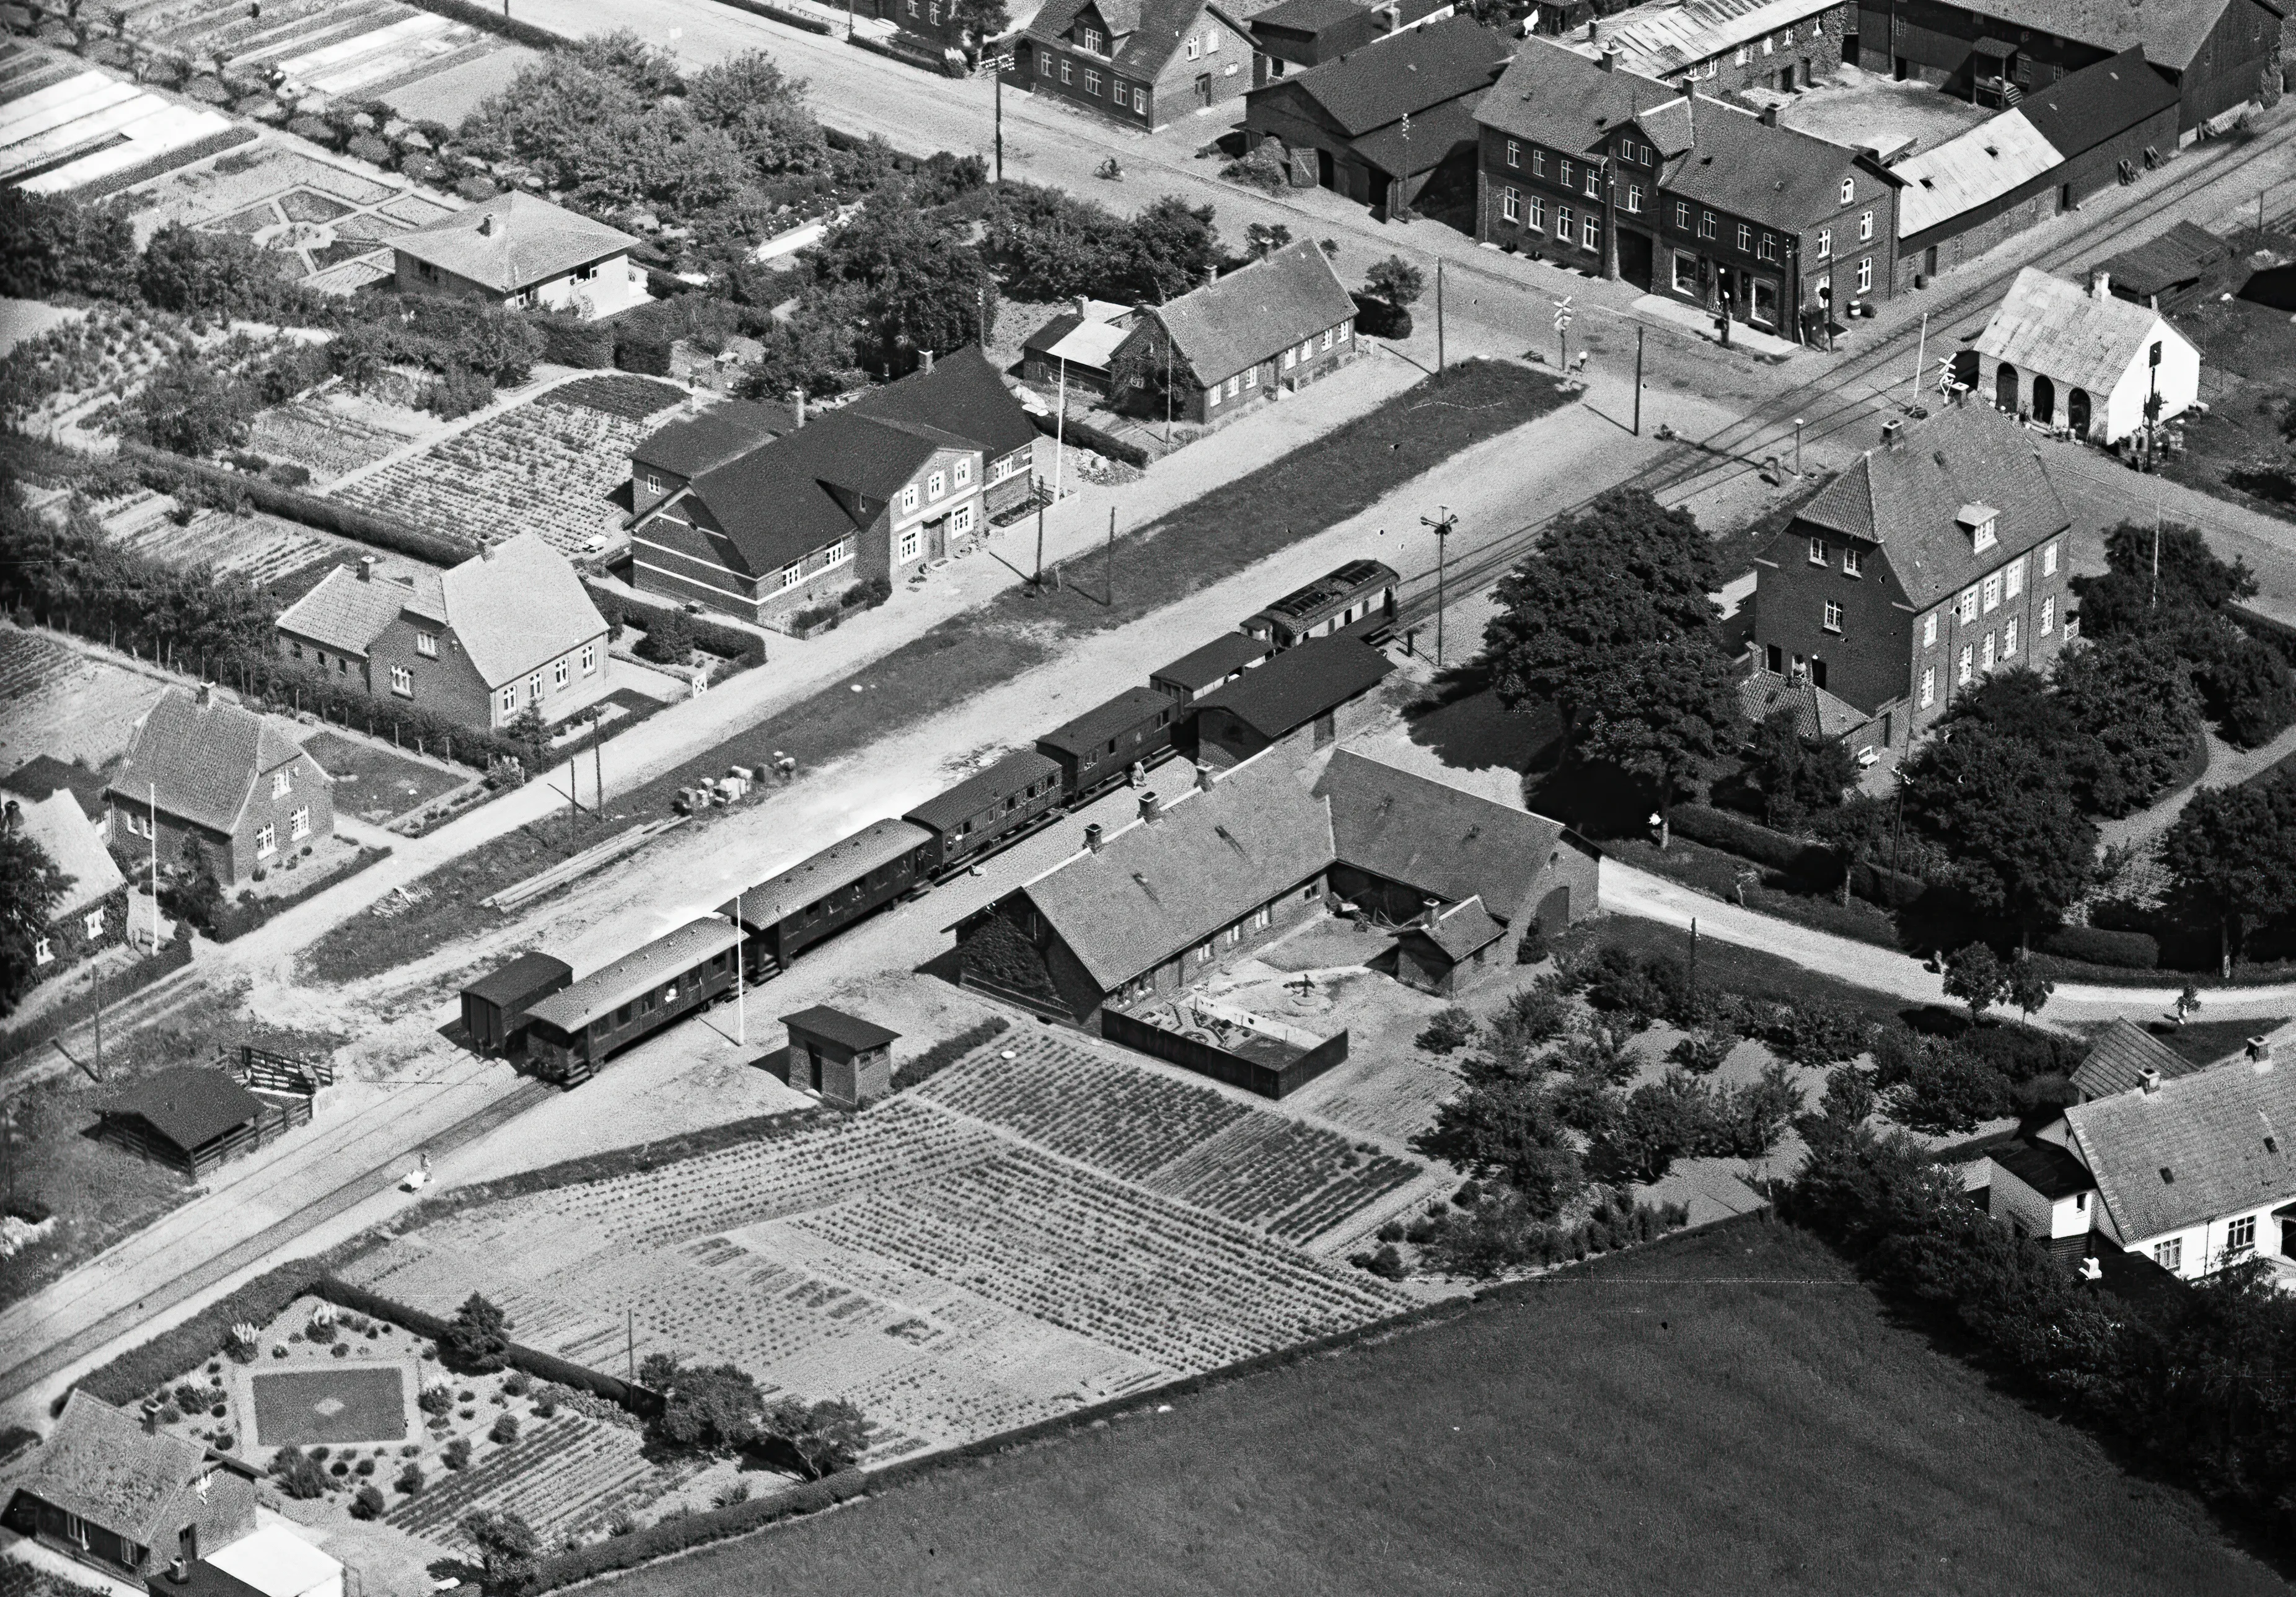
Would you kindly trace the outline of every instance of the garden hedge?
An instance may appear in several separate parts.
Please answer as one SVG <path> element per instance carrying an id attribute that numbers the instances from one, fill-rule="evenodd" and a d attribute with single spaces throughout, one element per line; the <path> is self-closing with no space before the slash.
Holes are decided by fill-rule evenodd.
<path id="1" fill-rule="evenodd" d="M 2251 636 L 2269 646 L 2292 667 L 2296 667 L 2296 627 L 2243 605 L 2228 602 L 2223 612 Z"/>
<path id="2" fill-rule="evenodd" d="M 158 474 L 193 478 L 220 488 L 244 492 L 249 501 L 264 512 L 347 538 L 443 566 L 458 564 L 478 552 L 476 545 L 439 536 L 406 523 L 278 485 L 264 479 L 124 439 L 119 446 L 121 457 Z"/>
<path id="3" fill-rule="evenodd" d="M 692 627 L 695 645 L 705 651 L 750 667 L 766 663 L 767 641 L 759 635 L 688 613 L 673 602 L 606 586 L 585 577 L 585 585 L 596 606 L 610 623 L 619 617 L 646 627 L 648 618 L 678 615 Z"/>
<path id="4" fill-rule="evenodd" d="M 1101 455 L 1144 470 L 1152 457 L 1145 449 L 1119 438 L 1089 423 L 1070 417 L 1063 425 L 1054 414 L 1030 412 L 1029 415 L 1039 431 L 1049 437 L 1059 437 L 1065 442 L 1076 442 Z"/>
<path id="5" fill-rule="evenodd" d="M 968 75 L 961 67 L 922 49 L 903 45 L 896 39 L 882 40 L 857 33 L 849 36 L 846 42 L 857 47 L 943 76 L 960 78 Z"/>
<path id="6" fill-rule="evenodd" d="M 943 1069 L 1009 1030 L 1012 1023 L 1003 1016 L 995 1016 L 929 1047 L 922 1052 L 898 1066 L 892 1074 L 892 1085 L 896 1092 L 928 1080 Z"/>
<path id="7" fill-rule="evenodd" d="M 554 51 L 569 42 L 559 34 L 510 16 L 506 11 L 462 0 L 410 0 L 421 9 L 543 51 Z"/>
<path id="8" fill-rule="evenodd" d="M 1841 855 L 1828 845 L 1793 837 L 1735 813 L 1703 804 L 1681 803 L 1671 811 L 1672 830 L 1689 839 L 1784 872 L 1806 887 L 1819 889 L 1838 887 L 1841 879 Z M 1854 895 L 1890 908 L 1901 908 L 1918 900 L 1928 888 L 1920 878 L 1860 862 L 1852 867 L 1850 887 Z"/>
<path id="9" fill-rule="evenodd" d="M 252 931 L 304 900 L 344 882 L 389 857 L 394 850 L 388 845 L 373 847 L 360 845 L 360 857 L 347 869 L 327 875 L 292 893 L 227 905 L 209 933 L 217 943 L 230 941 Z"/>
<path id="10" fill-rule="evenodd" d="M 541 362 L 583 369 L 602 370 L 614 366 L 615 332 L 611 325 L 603 323 L 576 321 L 562 315 L 529 314 L 528 323 L 543 337 L 543 347 L 538 357 Z"/>
<path id="11" fill-rule="evenodd" d="M 2041 953 L 2093 964 L 2135 970 L 2153 970 L 2159 966 L 2160 946 L 2157 938 L 2141 931 L 2108 930 L 2092 926 L 2067 926 L 2055 929 L 2041 936 L 2038 946 Z"/>
<path id="12" fill-rule="evenodd" d="M 570 1362 L 549 1353 L 512 1342 L 504 1350 L 504 1364 L 543 1380 L 591 1392 L 644 1418 L 660 1413 L 662 1398 L 646 1388 Z M 443 1336 L 450 1321 L 344 1282 L 329 1273 L 314 1281 L 308 1290 L 342 1306 L 405 1326 L 435 1340 Z"/>

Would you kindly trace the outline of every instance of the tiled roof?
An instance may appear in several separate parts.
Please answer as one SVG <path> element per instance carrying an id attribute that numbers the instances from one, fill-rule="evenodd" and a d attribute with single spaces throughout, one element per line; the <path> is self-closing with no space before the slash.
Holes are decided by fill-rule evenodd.
<path id="1" fill-rule="evenodd" d="M 1806 739 L 1841 738 L 1866 725 L 1873 718 L 1844 700 L 1805 679 L 1799 682 L 1757 666 L 1738 683 L 1740 703 L 1749 721 L 1759 725 L 1783 707 L 1795 711 L 1795 732 Z"/>
<path id="2" fill-rule="evenodd" d="M 928 842 L 928 833 L 905 820 L 882 819 L 749 889 L 720 906 L 718 913 L 737 918 L 748 928 L 759 931 L 808 906 L 834 889 L 895 861 Z"/>
<path id="3" fill-rule="evenodd" d="M 2296 1193 L 2296 1070 L 2236 1061 L 2164 1082 L 2155 1092 L 2123 1093 L 2066 1109 L 2065 1123 L 2124 1241 L 2131 1244 L 2202 1222 L 2283 1202 Z"/>
<path id="4" fill-rule="evenodd" d="M 2143 49 L 2134 48 L 2068 75 L 2054 84 L 2030 90 L 2017 109 L 2067 160 L 2083 154 L 2179 103 L 2178 90 L 2148 65 Z"/>
<path id="5" fill-rule="evenodd" d="M 152 787 L 160 811 L 212 831 L 233 832 L 258 777 L 296 759 L 302 750 L 263 717 L 209 691 L 209 702 L 201 705 L 190 690 L 170 686 L 148 711 L 106 790 L 118 803 L 134 808 L 152 801 Z"/>
<path id="6" fill-rule="evenodd" d="M 1407 930 L 1406 935 L 1425 938 L 1454 962 L 1464 961 L 1505 935 L 1504 925 L 1488 913 L 1480 897 L 1473 897 L 1439 910 L 1432 927 L 1423 924 Z"/>
<path id="7" fill-rule="evenodd" d="M 1662 189 L 1793 233 L 1839 209 L 1838 187 L 1858 160 L 1858 152 L 1794 129 L 1768 124 L 1732 106 L 1702 97 L 1695 114 L 1694 144 L 1669 159 L 1660 180 Z M 1892 172 L 1869 166 L 1866 171 L 1886 182 L 1898 181 Z M 1667 120 L 1665 116 L 1644 119 L 1644 127 Z"/>
<path id="8" fill-rule="evenodd" d="M 487 546 L 483 553 L 446 571 L 441 579 L 446 618 L 478 673 L 495 689 L 537 669 L 606 632 L 605 623 L 570 562 L 535 534 L 528 533 Z"/>
<path id="9" fill-rule="evenodd" d="M 1350 319 L 1356 312 L 1353 299 L 1317 243 L 1303 239 L 1160 307 L 1143 307 L 1143 319 L 1154 318 L 1167 329 L 1177 353 L 1190 370 L 1196 386 L 1204 387 L 1278 356 L 1283 350 Z"/>
<path id="10" fill-rule="evenodd" d="M 939 447 L 967 447 L 955 438 L 931 438 L 918 430 L 865 416 L 849 407 L 822 415 L 801 428 L 710 470 L 693 480 L 688 490 L 724 531 L 749 576 L 767 576 L 852 534 L 873 520 Z"/>
<path id="11" fill-rule="evenodd" d="M 2070 1080 L 2086 1099 L 2095 1099 L 2139 1089 L 2146 1069 L 2157 1070 L 2163 1079 L 2173 1079 L 2202 1069 L 2136 1024 L 2124 1018 L 2114 1020 L 2100 1033 Z"/>
<path id="12" fill-rule="evenodd" d="M 1346 864 L 1451 903 L 1474 898 L 1500 917 L 1514 914 L 1567 830 L 1557 821 L 1497 804 L 1434 780 L 1401 771 L 1344 749 L 1333 754 L 1315 789 L 1328 802 L 1337 857 Z"/>
<path id="13" fill-rule="evenodd" d="M 686 479 L 695 477 L 793 429 L 794 418 L 786 408 L 735 399 L 668 422 L 644 438 L 631 452 L 635 463 L 658 466 Z"/>
<path id="14" fill-rule="evenodd" d="M 264 1106 L 261 1100 L 221 1070 L 207 1067 L 181 1066 L 164 1069 L 145 1077 L 101 1106 L 102 1114 L 138 1117 L 181 1150 L 190 1151 L 256 1118 Z"/>
<path id="15" fill-rule="evenodd" d="M 14 1486 L 149 1550 L 172 1556 L 178 1523 L 168 1510 L 193 1486 L 206 1465 L 207 1449 L 178 1436 L 146 1434 L 135 1416 L 76 1388 L 70 1392 L 62 1417 L 37 1453 L 31 1471 L 13 1483 Z"/>
<path id="16" fill-rule="evenodd" d="M 1109 836 L 1099 851 L 1081 853 L 1021 889 L 1104 991 L 1113 989 L 1184 950 L 1196 946 L 1244 914 L 1321 873 L 1333 860 L 1332 831 L 1326 806 L 1305 788 L 1295 767 L 1264 759 L 1241 766 L 1208 792 L 1192 788 L 1165 806 L 1159 821 L 1137 821 Z"/>
<path id="17" fill-rule="evenodd" d="M 1144 82 L 1155 80 L 1179 49 L 1181 43 L 1206 6 L 1203 0 L 1048 0 L 1027 26 L 1029 38 L 1068 48 L 1064 36 L 1078 14 L 1088 8 L 1097 12 L 1107 25 L 1115 48 L 1111 64 L 1116 72 Z M 1262 8 L 1255 0 L 1228 0 L 1217 10 L 1241 24 Z"/>
<path id="18" fill-rule="evenodd" d="M 1033 422 L 976 343 L 946 354 L 931 367 L 870 390 L 846 408 L 853 414 L 923 431 L 925 436 L 958 441 L 981 451 L 987 462 L 1031 445 L 1037 435 Z"/>
<path id="19" fill-rule="evenodd" d="M 633 236 L 525 192 L 512 190 L 412 231 L 390 237 L 392 249 L 500 293 L 515 293 L 627 251 L 640 242 Z"/>
<path id="20" fill-rule="evenodd" d="M 1408 113 L 1415 119 L 1433 108 L 1489 86 L 1513 53 L 1508 39 L 1469 17 L 1456 16 L 1377 43 L 1251 91 L 1255 98 L 1282 92 L 1314 101 L 1350 138 L 1389 126 Z"/>
<path id="21" fill-rule="evenodd" d="M 2133 247 L 2101 264 L 2115 290 L 2125 288 L 2143 298 L 2166 292 L 2183 283 L 2195 281 L 2228 258 L 2231 248 L 2221 239 L 2195 223 L 2181 220 L 2159 236 Z"/>
<path id="22" fill-rule="evenodd" d="M 1057 783 L 1061 769 L 1057 762 L 1033 749 L 1016 750 L 968 778 L 951 786 L 905 814 L 904 820 L 944 831 L 970 819 L 990 804 L 1021 792 L 1038 782 L 1049 781 Z"/>
<path id="23" fill-rule="evenodd" d="M 376 569 L 366 579 L 349 566 L 338 566 L 277 618 L 280 630 L 340 652 L 364 658 L 372 643 L 405 610 L 442 624 L 447 620 L 439 571 L 428 566 L 396 565 L 389 570 Z"/>
<path id="24" fill-rule="evenodd" d="M 1224 635 L 1151 674 L 1151 683 L 1169 681 L 1194 694 L 1219 685 L 1234 674 L 1258 665 L 1270 655 L 1273 643 L 1237 631 Z"/>
<path id="25" fill-rule="evenodd" d="M 1382 652 L 1349 635 L 1339 635 L 1313 639 L 1292 648 L 1197 701 L 1201 707 L 1222 707 L 1265 738 L 1276 739 L 1372 690 L 1392 671 L 1393 666 Z"/>
<path id="26" fill-rule="evenodd" d="M 1839 0 L 1654 0 L 1602 18 L 1594 38 L 1576 30 L 1566 46 L 1593 61 L 1606 50 L 1616 51 L 1618 66 L 1655 78 L 1669 78 L 1690 67 L 1833 10 Z"/>
<path id="27" fill-rule="evenodd" d="M 38 843 L 53 864 L 73 880 L 51 917 L 57 921 L 83 913 L 90 905 L 125 886 L 125 879 L 97 831 L 70 790 L 58 790 L 43 800 L 8 800 L 19 807 L 24 834 Z"/>
<path id="28" fill-rule="evenodd" d="M 2148 344 L 2156 339 L 2189 342 L 2152 309 L 2110 294 L 2095 298 L 2085 288 L 2028 266 L 2021 268 L 2007 294 L 1976 340 L 1976 349 L 2025 372 L 2044 374 L 2062 388 L 2081 387 L 2101 403 L 2144 356 Z"/>
<path id="29" fill-rule="evenodd" d="M 731 948 L 742 940 L 742 931 L 726 921 L 704 916 L 683 926 L 530 1006 L 528 1016 L 569 1033 L 577 1033 L 594 1020 L 677 976 L 715 954 Z"/>
<path id="30" fill-rule="evenodd" d="M 1997 18 L 2015 28 L 2029 29 L 2118 51 L 2142 45 L 2147 60 L 2156 66 L 2181 71 L 2190 68 L 2231 0 L 2182 0 L 2171 4 L 2128 4 L 2123 0 L 1979 0 L 1970 8 L 1976 15 Z M 2275 16 L 2284 14 L 2284 6 L 2271 0 L 2259 0 Z"/>
<path id="31" fill-rule="evenodd" d="M 1264 27 L 1314 36 L 1340 25 L 1354 22 L 1365 9 L 1358 0 L 1285 0 L 1256 13 L 1251 20 L 1255 29 Z"/>
<path id="32" fill-rule="evenodd" d="M 1925 422 L 1907 428 L 1898 446 L 1867 452 L 1802 509 L 1786 536 L 1807 538 L 1810 526 L 1882 545 L 1909 602 L 1922 610 L 2070 527 L 2071 520 L 2023 427 L 1988 405 L 1951 406 Z M 1997 509 L 1997 544 L 1980 554 L 1955 520 L 1961 507 L 1973 502 Z"/>
<path id="33" fill-rule="evenodd" d="M 1472 144 L 1479 134 L 1473 112 L 1478 96 L 1472 94 L 1455 97 L 1411 116 L 1408 124 L 1394 122 L 1357 137 L 1350 143 L 1357 154 L 1375 168 L 1398 176 L 1413 175 L 1441 164 L 1462 144 Z"/>
<path id="34" fill-rule="evenodd" d="M 1496 84 L 1477 106 L 1476 119 L 1482 125 L 1563 152 L 1582 151 L 1597 144 L 1622 124 L 1667 102 L 1682 98 L 1677 91 L 1630 71 L 1607 70 L 1550 39 L 1536 37 L 1527 39 Z"/>
<path id="35" fill-rule="evenodd" d="M 1937 145 L 1911 155 L 1892 168 L 1904 184 L 1899 201 L 1898 236 L 1907 241 L 2046 176 L 2063 161 L 2059 150 L 2018 110 L 2011 110 Z"/>
<path id="36" fill-rule="evenodd" d="M 889 1045 L 901 1035 L 849 1013 L 825 1005 L 817 1005 L 781 1018 L 782 1025 L 793 1031 L 801 1029 L 857 1051 Z"/>
<path id="37" fill-rule="evenodd" d="M 43 799 L 62 790 L 71 793 L 92 820 L 103 815 L 104 777 L 100 771 L 44 754 L 34 757 L 0 779 L 0 789 L 20 798 Z"/>

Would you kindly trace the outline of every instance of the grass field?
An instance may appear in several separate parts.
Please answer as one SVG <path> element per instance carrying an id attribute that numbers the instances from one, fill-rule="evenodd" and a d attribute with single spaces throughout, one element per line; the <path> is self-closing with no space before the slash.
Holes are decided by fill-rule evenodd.
<path id="1" fill-rule="evenodd" d="M 335 807 L 374 823 L 385 823 L 460 787 L 471 779 L 471 773 L 442 771 L 435 766 L 324 730 L 308 740 L 305 750 L 335 779 Z"/>
<path id="2" fill-rule="evenodd" d="M 1479 1307 L 1439 1326 L 1218 1388 L 1062 1441 L 948 1470 L 842 1510 L 622 1577 L 618 1597 L 736 1597 L 822 1590 L 1001 1594 L 1530 1593 L 1589 1597 L 1653 1593 L 2079 1593 L 2083 1597 L 2234 1596 L 2285 1590 L 2278 1577 L 2228 1546 L 2190 1498 L 2125 1475 L 2085 1436 L 2028 1412 L 1889 1316 L 1818 1243 L 1781 1226 L 1755 1224 L 1689 1236 L 1559 1279 L 1528 1299 Z"/>

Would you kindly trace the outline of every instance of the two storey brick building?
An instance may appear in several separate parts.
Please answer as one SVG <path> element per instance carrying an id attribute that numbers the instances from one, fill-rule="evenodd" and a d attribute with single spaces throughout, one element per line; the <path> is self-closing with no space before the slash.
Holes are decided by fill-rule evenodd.
<path id="1" fill-rule="evenodd" d="M 1152 130 L 1244 94 L 1252 85 L 1253 41 L 1247 29 L 1249 17 L 1260 7 L 1248 0 L 1216 4 L 1202 0 L 1047 0 L 1015 45 L 1006 83 L 1085 109 L 1128 127 Z"/>
<path id="2" fill-rule="evenodd" d="M 1782 337 L 1800 339 L 1860 301 L 1893 293 L 1898 178 L 1871 154 L 1777 126 L 1774 111 L 1755 112 L 1673 88 L 1542 39 L 1529 39 L 1480 107 L 1480 239 L 1625 280 Z"/>
<path id="3" fill-rule="evenodd" d="M 1111 357 L 1123 406 L 1147 415 L 1217 427 L 1280 391 L 1293 391 L 1324 376 L 1356 355 L 1355 302 L 1317 243 L 1302 240 L 1162 305 L 1141 307 L 1130 331 Z"/>

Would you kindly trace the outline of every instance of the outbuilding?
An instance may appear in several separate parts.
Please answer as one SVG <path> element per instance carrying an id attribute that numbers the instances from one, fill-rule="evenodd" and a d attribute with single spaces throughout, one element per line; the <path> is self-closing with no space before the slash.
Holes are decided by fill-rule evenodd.
<path id="1" fill-rule="evenodd" d="M 1199 760 L 1216 767 L 1231 766 L 1293 738 L 1312 748 L 1324 748 L 1362 729 L 1370 718 L 1372 692 L 1394 667 L 1381 651 L 1343 634 L 1313 639 L 1279 653 L 1260 667 L 1197 701 L 1195 727 Z"/>
<path id="2" fill-rule="evenodd" d="M 788 1079 L 792 1085 L 808 1087 L 827 1102 L 855 1109 L 891 1092 L 891 1046 L 900 1035 L 853 1015 L 828 1006 L 818 1005 L 781 1018 L 788 1032 Z"/>
<path id="3" fill-rule="evenodd" d="M 1395 947 L 1395 978 L 1406 985 L 1444 996 L 1453 996 L 1495 967 L 1494 954 L 1502 949 L 1507 929 L 1487 912 L 1479 896 L 1446 906 L 1438 899 L 1430 899 L 1423 917 L 1400 931 Z"/>
<path id="4" fill-rule="evenodd" d="M 1184 703 L 1238 679 L 1248 670 L 1259 665 L 1275 652 L 1274 643 L 1240 631 L 1225 635 L 1159 669 L 1150 676 L 1150 687 Z"/>
<path id="5" fill-rule="evenodd" d="M 2158 422 L 2183 414 L 2199 397 L 2200 352 L 2154 310 L 2114 297 L 2102 274 L 2094 278 L 2088 289 L 2026 266 L 1975 343 L 1975 390 L 2000 409 L 2109 447 L 2146 430 L 2148 399 L 2158 393 Z"/>
<path id="6" fill-rule="evenodd" d="M 564 962 L 537 951 L 529 951 L 462 989 L 462 1015 L 472 1047 L 482 1055 L 503 1054 L 523 1046 L 525 1023 L 529 1011 L 535 1003 L 573 984 L 572 968 Z"/>
<path id="7" fill-rule="evenodd" d="M 146 1159 L 176 1168 L 196 1182 L 217 1167 L 310 1119 L 311 1107 L 308 1098 L 267 1100 L 249 1090 L 221 1069 L 205 1067 L 176 1067 L 152 1074 L 99 1108 L 99 1135 Z"/>

